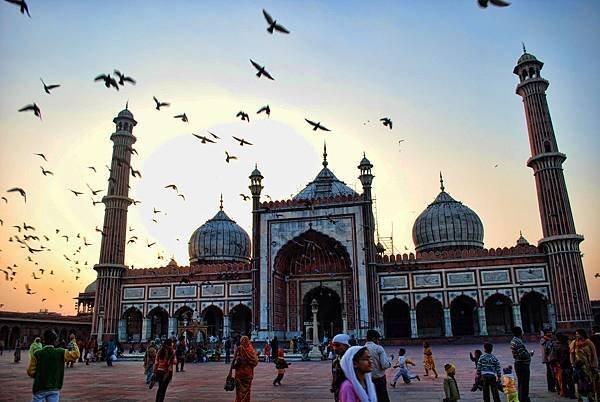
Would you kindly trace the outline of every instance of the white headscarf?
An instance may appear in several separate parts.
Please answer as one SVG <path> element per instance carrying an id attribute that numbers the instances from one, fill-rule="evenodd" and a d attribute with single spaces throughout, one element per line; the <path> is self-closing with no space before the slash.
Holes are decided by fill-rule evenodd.
<path id="1" fill-rule="evenodd" d="M 377 402 L 377 398 L 375 388 L 371 378 L 371 373 L 365 373 L 365 380 L 367 387 L 367 393 L 359 382 L 355 372 L 353 359 L 356 354 L 365 347 L 357 346 L 351 346 L 344 354 L 340 362 L 341 367 L 347 379 L 351 381 L 354 390 L 358 396 L 361 402 Z"/>

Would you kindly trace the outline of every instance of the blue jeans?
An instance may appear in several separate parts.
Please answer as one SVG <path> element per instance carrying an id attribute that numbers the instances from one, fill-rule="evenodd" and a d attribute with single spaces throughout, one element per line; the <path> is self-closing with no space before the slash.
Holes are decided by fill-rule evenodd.
<path id="1" fill-rule="evenodd" d="M 147 369 L 146 378 L 146 384 L 150 384 L 153 374 L 153 366 L 149 366 Z"/>
<path id="2" fill-rule="evenodd" d="M 51 390 L 53 391 L 40 391 L 34 394 L 33 395 L 31 402 L 58 402 L 60 399 L 60 391 L 56 390 Z"/>

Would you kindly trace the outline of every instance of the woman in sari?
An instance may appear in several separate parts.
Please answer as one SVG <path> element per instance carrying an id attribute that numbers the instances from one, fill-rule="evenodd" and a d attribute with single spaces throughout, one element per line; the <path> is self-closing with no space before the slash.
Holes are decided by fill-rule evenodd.
<path id="1" fill-rule="evenodd" d="M 574 370 L 574 377 L 579 381 L 575 381 L 578 401 L 582 401 L 586 396 L 588 401 L 598 402 L 598 359 L 594 344 L 588 337 L 585 329 L 577 329 L 575 332 L 575 338 L 570 345 L 570 360 Z"/>
<path id="2" fill-rule="evenodd" d="M 251 389 L 251 385 L 253 378 L 253 372 L 258 363 L 258 357 L 247 335 L 240 338 L 240 344 L 236 350 L 234 357 L 233 367 L 235 370 L 235 379 L 236 397 L 235 402 L 250 402 Z"/>

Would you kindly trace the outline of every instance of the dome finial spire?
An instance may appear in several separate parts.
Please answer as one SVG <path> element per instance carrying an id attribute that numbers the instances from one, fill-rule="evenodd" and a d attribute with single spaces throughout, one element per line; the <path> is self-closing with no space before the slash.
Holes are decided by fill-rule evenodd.
<path id="1" fill-rule="evenodd" d="M 443 179 L 443 177 L 441 171 L 440 172 L 440 188 L 443 193 L 445 190 Z"/>
<path id="2" fill-rule="evenodd" d="M 223 211 L 223 197 L 221 192 L 220 199 L 220 211 Z"/>
<path id="3" fill-rule="evenodd" d="M 128 110 L 128 100 L 126 101 L 126 105 L 125 109 Z"/>
<path id="4" fill-rule="evenodd" d="M 324 146 L 323 159 L 323 163 L 322 163 L 324 167 L 327 167 L 328 163 L 327 160 L 327 156 L 326 143 L 324 140 Z"/>
<path id="5" fill-rule="evenodd" d="M 522 46 L 523 52 L 525 55 L 526 51 L 526 48 L 524 43 L 522 40 Z"/>

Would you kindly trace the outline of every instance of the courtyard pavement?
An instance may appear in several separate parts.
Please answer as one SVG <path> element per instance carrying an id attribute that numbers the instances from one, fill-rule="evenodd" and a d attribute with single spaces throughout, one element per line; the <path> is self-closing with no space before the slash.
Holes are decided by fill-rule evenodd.
<path id="1" fill-rule="evenodd" d="M 101 363 L 85 364 L 77 363 L 74 368 L 65 369 L 64 386 L 61 393 L 61 401 L 123 401 L 154 400 L 156 389 L 150 390 L 144 385 L 142 362 L 114 362 L 113 368 Z M 469 351 L 482 347 L 478 345 L 433 345 L 433 351 L 440 374 L 440 378 L 423 377 L 421 347 L 407 346 L 407 355 L 417 363 L 416 373 L 421 375 L 423 381 L 409 384 L 398 383 L 395 389 L 389 388 L 391 401 L 440 402 L 443 397 L 443 365 L 449 361 L 457 365 L 457 378 L 463 402 L 482 401 L 482 394 L 469 392 L 474 378 L 474 365 L 469 359 Z M 276 374 L 274 364 L 261 362 L 255 370 L 252 392 L 252 401 L 334 401 L 329 390 L 331 378 L 329 362 L 294 362 L 287 371 L 281 387 L 272 387 L 272 381 Z M 186 364 L 184 373 L 175 373 L 167 392 L 167 400 L 189 401 L 232 402 L 235 398 L 234 393 L 224 391 L 223 387 L 228 368 L 227 364 L 214 362 L 201 364 Z M 12 352 L 6 352 L 0 358 L 0 401 L 27 401 L 31 399 L 32 380 L 26 375 L 28 355 L 24 350 L 21 363 L 12 363 Z M 536 351 L 532 361 L 531 401 L 569 401 L 546 391 L 545 378 L 545 367 L 541 362 L 539 344 L 529 344 L 527 348 Z M 512 363 L 509 344 L 500 344 L 495 347 L 495 352 L 503 367 Z M 397 354 L 398 350 L 387 347 L 386 352 Z M 393 375 L 392 370 L 388 370 L 388 385 Z M 507 400 L 501 395 L 502 402 Z"/>

